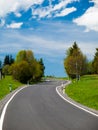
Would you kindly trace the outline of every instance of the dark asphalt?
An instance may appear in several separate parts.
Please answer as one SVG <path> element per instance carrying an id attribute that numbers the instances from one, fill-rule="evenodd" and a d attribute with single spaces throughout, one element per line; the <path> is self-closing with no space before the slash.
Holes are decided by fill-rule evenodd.
<path id="1" fill-rule="evenodd" d="M 7 109 L 4 120 L 3 126 L 3 130 L 98 130 L 98 117 L 96 117 L 77 108 L 66 102 L 57 94 L 55 89 L 56 87 L 57 86 L 61 84 L 61 82 L 59 81 L 50 81 L 52 82 L 48 82 L 37 84 L 38 85 L 33 85 L 20 91 L 14 98 L 10 103 Z"/>

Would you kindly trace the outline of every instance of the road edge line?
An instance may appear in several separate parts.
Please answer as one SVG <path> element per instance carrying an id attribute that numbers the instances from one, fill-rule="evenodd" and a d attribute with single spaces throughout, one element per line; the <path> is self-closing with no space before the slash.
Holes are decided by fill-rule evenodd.
<path id="1" fill-rule="evenodd" d="M 3 126 L 4 119 L 7 108 L 9 104 L 18 92 L 19 92 L 23 89 L 28 87 L 29 86 L 24 86 L 26 87 L 23 87 L 16 91 L 10 98 L 4 106 L 4 107 L 1 114 L 0 121 L 0 130 L 2 130 Z"/>
<path id="2" fill-rule="evenodd" d="M 96 114 L 84 108 L 79 106 L 65 98 L 58 90 L 58 88 L 62 88 L 62 84 L 61 86 L 57 86 L 56 89 L 57 94 L 64 100 L 74 106 L 92 115 L 98 117 L 98 114 Z M 66 86 L 68 84 L 63 84 Z"/>

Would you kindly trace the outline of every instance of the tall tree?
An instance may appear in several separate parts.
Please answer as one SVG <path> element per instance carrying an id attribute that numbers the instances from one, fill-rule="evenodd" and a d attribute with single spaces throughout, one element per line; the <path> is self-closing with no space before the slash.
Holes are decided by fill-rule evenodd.
<path id="1" fill-rule="evenodd" d="M 45 68 L 42 57 L 39 61 L 41 72 L 42 70 L 41 75 L 43 78 L 44 76 L 44 72 Z"/>
<path id="2" fill-rule="evenodd" d="M 4 59 L 4 66 L 7 65 L 11 64 L 10 63 L 10 60 L 9 55 L 6 55 Z"/>
<path id="3" fill-rule="evenodd" d="M 2 61 L 0 61 L 0 70 L 2 67 Z"/>
<path id="4" fill-rule="evenodd" d="M 9 65 L 10 65 L 14 63 L 14 59 L 11 54 L 9 57 Z"/>
<path id="5" fill-rule="evenodd" d="M 87 70 L 86 65 L 87 63 L 86 56 L 84 56 L 77 44 L 75 41 L 74 44 L 68 49 L 66 54 L 67 54 L 66 58 L 64 60 L 64 67 L 66 71 L 69 76 L 69 77 L 74 78 L 77 76 L 78 79 L 80 77 L 78 76 L 85 74 L 86 72 L 86 68 Z"/>
<path id="6" fill-rule="evenodd" d="M 7 65 L 12 65 L 10 64 L 14 63 L 14 57 L 13 59 L 12 55 L 6 55 L 4 59 L 4 66 Z"/>
<path id="7" fill-rule="evenodd" d="M 98 74 L 98 48 L 96 48 L 96 50 L 93 62 L 92 64 L 94 73 L 97 74 Z"/>

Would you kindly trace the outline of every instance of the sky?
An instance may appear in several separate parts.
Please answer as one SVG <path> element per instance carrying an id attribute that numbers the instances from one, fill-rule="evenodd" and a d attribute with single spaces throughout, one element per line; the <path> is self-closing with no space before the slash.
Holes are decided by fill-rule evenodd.
<path id="1" fill-rule="evenodd" d="M 6 55 L 11 54 L 14 58 L 20 50 L 28 50 L 28 49 L 33 51 L 34 55 L 37 59 L 43 58 L 43 59 L 45 66 L 45 75 L 50 75 L 59 77 L 63 77 L 66 76 L 66 72 L 65 72 L 63 63 L 66 56 L 66 50 L 74 44 L 75 40 L 76 42 L 83 53 L 84 54 L 86 55 L 89 60 L 92 60 L 96 51 L 96 49 L 98 46 L 98 0 L 0 0 L 0 60 L 4 61 L 3 60 L 5 56 Z"/>

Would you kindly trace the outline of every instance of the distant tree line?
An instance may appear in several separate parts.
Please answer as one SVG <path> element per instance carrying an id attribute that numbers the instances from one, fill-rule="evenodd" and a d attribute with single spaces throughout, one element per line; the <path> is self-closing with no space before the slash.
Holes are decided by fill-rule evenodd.
<path id="1" fill-rule="evenodd" d="M 76 42 L 73 42 L 75 43 L 71 46 L 73 47 L 68 48 L 68 50 L 66 52 L 66 58 L 64 60 L 64 66 L 65 70 L 69 77 L 73 79 L 74 78 L 76 78 L 77 80 L 81 77 L 80 76 L 88 74 L 98 74 L 98 48 L 96 48 L 96 52 L 93 60 L 92 61 L 88 61 L 87 57 L 83 54 L 81 50 L 78 46 Z"/>
<path id="2" fill-rule="evenodd" d="M 19 51 L 17 55 L 15 61 L 14 58 L 13 59 L 12 55 L 6 55 L 4 59 L 3 65 L 0 66 L 2 66 L 2 70 L 5 75 L 12 75 L 14 79 L 15 79 L 23 83 L 40 81 L 41 79 L 44 75 L 45 66 L 44 65 L 43 60 L 42 58 L 38 60 L 35 58 L 33 52 L 30 50 L 22 50 L 20 51 Z"/>

